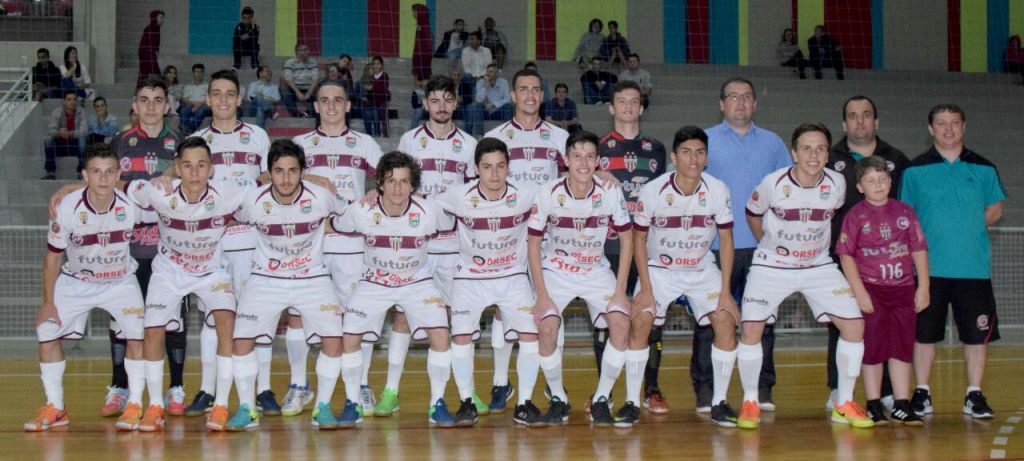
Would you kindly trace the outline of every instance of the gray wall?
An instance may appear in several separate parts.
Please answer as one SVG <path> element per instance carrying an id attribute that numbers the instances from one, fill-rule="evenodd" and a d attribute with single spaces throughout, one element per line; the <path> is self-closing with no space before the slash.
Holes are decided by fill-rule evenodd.
<path id="1" fill-rule="evenodd" d="M 942 71 L 948 69 L 947 28 L 947 4 L 945 0 L 901 0 L 897 2 L 884 2 L 884 65 L 885 69 L 904 70 L 927 70 Z"/>

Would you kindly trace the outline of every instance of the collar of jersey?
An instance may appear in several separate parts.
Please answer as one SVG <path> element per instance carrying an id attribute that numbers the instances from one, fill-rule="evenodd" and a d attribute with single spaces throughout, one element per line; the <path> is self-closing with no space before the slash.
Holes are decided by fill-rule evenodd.
<path id="1" fill-rule="evenodd" d="M 584 200 L 590 198 L 595 192 L 599 186 L 596 180 L 592 182 L 592 186 L 589 192 L 584 197 L 580 198 L 576 198 L 571 191 L 568 186 L 568 181 L 569 179 L 567 175 L 562 181 L 561 185 L 568 195 L 574 200 Z"/>
<path id="2" fill-rule="evenodd" d="M 814 185 L 807 187 L 802 186 L 796 179 L 793 173 L 797 167 L 794 164 L 787 172 L 786 177 L 795 185 L 799 188 L 806 189 L 811 189 L 816 187 L 822 184 L 827 176 L 827 172 L 823 170 L 820 178 Z"/>
<path id="3" fill-rule="evenodd" d="M 103 212 L 99 212 L 93 207 L 88 198 L 88 192 L 89 188 L 87 186 L 82 193 L 82 201 L 86 207 L 89 211 L 95 214 L 105 214 L 113 210 L 115 203 L 117 200 L 116 188 L 113 196 L 110 205 L 107 210 Z"/>
<path id="4" fill-rule="evenodd" d="M 347 126 L 341 133 L 336 136 L 331 136 L 325 132 L 318 126 L 314 131 L 319 135 L 330 138 L 342 137 L 350 133 L 351 129 Z"/>
<path id="5" fill-rule="evenodd" d="M 296 204 L 302 197 L 306 190 L 304 183 L 304 181 L 300 180 L 299 189 L 298 194 L 295 199 L 291 204 L 284 204 L 278 201 L 276 197 L 273 194 L 273 187 L 272 183 L 267 191 L 268 194 L 271 195 L 272 200 L 279 205 L 284 206 L 291 206 Z M 208 188 L 209 191 L 209 185 Z"/>
<path id="6" fill-rule="evenodd" d="M 182 200 L 184 200 L 186 204 L 191 204 L 189 205 L 200 203 L 210 194 L 213 188 L 208 183 L 206 189 L 200 198 L 194 203 L 189 201 L 186 196 L 185 196 L 180 183 L 179 183 L 175 190 L 178 194 Z"/>
<path id="7" fill-rule="evenodd" d="M 210 131 L 217 134 L 224 134 L 237 132 L 241 130 L 244 125 L 243 121 L 237 121 L 237 126 L 228 132 L 222 131 L 218 129 L 211 123 L 209 127 Z"/>
<path id="8" fill-rule="evenodd" d="M 446 135 L 440 138 L 437 137 L 428 127 L 426 123 L 423 123 L 421 126 L 423 131 L 429 136 L 433 139 L 438 140 L 448 140 L 453 138 L 458 132 L 458 128 L 453 124 L 452 130 Z"/>
<path id="9" fill-rule="evenodd" d="M 677 174 L 676 172 L 672 172 L 670 177 L 669 182 L 674 191 L 679 194 L 685 197 L 689 197 L 696 194 L 700 190 L 705 187 L 705 182 L 702 174 L 698 186 L 695 190 L 693 194 L 687 194 L 679 189 L 675 181 L 675 178 Z"/>
<path id="10" fill-rule="evenodd" d="M 156 139 L 165 137 L 169 132 L 168 128 L 165 123 L 162 128 L 160 133 L 155 137 L 150 138 L 146 132 L 142 129 L 140 124 L 138 122 L 132 129 L 131 131 L 137 132 L 139 136 L 145 139 Z"/>
<path id="11" fill-rule="evenodd" d="M 506 185 L 505 189 L 502 194 L 498 199 L 492 200 L 488 199 L 482 192 L 479 179 L 477 179 L 475 184 L 473 188 L 482 199 L 489 202 L 496 202 L 504 200 L 505 198 L 513 187 L 511 184 L 506 181 Z"/>
<path id="12" fill-rule="evenodd" d="M 544 122 L 543 119 L 539 119 L 537 123 L 534 127 L 528 129 L 523 127 L 516 121 L 514 117 L 509 123 L 515 128 L 522 131 L 532 131 L 536 130 L 540 128 Z"/>
<path id="13" fill-rule="evenodd" d="M 382 202 L 380 197 L 378 195 L 377 200 L 377 206 L 386 217 L 391 218 L 395 218 L 403 216 L 407 214 L 411 208 L 414 202 L 413 196 L 412 198 L 411 195 L 408 201 L 407 206 L 403 212 L 399 215 L 391 216 L 383 206 Z"/>

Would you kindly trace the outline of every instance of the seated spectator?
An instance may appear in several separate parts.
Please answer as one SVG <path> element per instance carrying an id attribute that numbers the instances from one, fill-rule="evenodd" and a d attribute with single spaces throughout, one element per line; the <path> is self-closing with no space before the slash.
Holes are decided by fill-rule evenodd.
<path id="1" fill-rule="evenodd" d="M 831 67 L 835 69 L 838 80 L 844 80 L 844 70 L 843 60 L 840 47 L 832 37 L 826 34 L 822 25 L 817 25 L 814 30 L 814 35 L 807 40 L 810 58 L 810 63 L 815 72 L 815 79 L 822 79 L 822 74 L 821 69 L 827 67 Z"/>
<path id="2" fill-rule="evenodd" d="M 67 89 L 64 93 L 62 107 L 56 108 L 51 114 L 49 121 L 47 133 L 49 138 L 45 146 L 45 167 L 46 175 L 41 179 L 48 180 L 56 179 L 56 157 L 78 157 L 78 168 L 79 176 L 84 166 L 83 159 L 87 132 L 87 128 L 84 111 L 78 110 L 78 97 L 75 91 Z"/>
<path id="3" fill-rule="evenodd" d="M 469 105 L 474 102 L 476 81 L 468 74 L 463 72 L 461 66 L 457 61 L 449 66 L 449 77 L 453 79 L 457 84 L 457 95 L 456 108 L 452 116 L 453 120 L 467 120 L 466 113 Z M 464 130 L 466 123 L 464 121 Z"/>
<path id="4" fill-rule="evenodd" d="M 581 76 L 580 80 L 583 91 L 585 104 L 607 104 L 611 102 L 612 88 L 618 79 L 615 75 L 603 70 L 603 61 L 600 56 L 596 56 L 591 60 L 590 69 Z"/>
<path id="5" fill-rule="evenodd" d="M 1024 85 L 1024 50 L 1021 45 L 1021 39 L 1019 35 L 1014 35 L 1009 38 L 1005 52 L 1004 60 L 1006 72 L 1019 75 L 1018 85 Z"/>
<path id="6" fill-rule="evenodd" d="M 342 76 L 340 68 L 337 64 L 328 64 L 327 69 L 327 75 L 325 80 L 340 81 Z"/>
<path id="7" fill-rule="evenodd" d="M 347 54 L 341 54 L 339 58 L 337 65 L 340 75 L 341 76 L 337 79 L 342 82 L 347 94 L 351 95 L 353 90 L 353 84 L 354 80 L 353 73 L 354 64 L 351 56 Z"/>
<path id="8" fill-rule="evenodd" d="M 466 131 L 475 136 L 482 136 L 484 131 L 484 120 L 509 121 L 514 113 L 509 84 L 504 78 L 498 76 L 498 68 L 494 63 L 487 67 L 485 78 L 477 81 L 475 93 L 474 102 L 469 108 L 469 117 L 466 122 Z"/>
<path id="9" fill-rule="evenodd" d="M 170 109 L 169 115 L 178 115 L 178 111 L 182 98 L 183 93 L 182 86 L 177 76 L 178 72 L 175 66 L 171 65 L 167 65 L 164 70 L 163 77 L 168 87 L 168 105 Z"/>
<path id="10" fill-rule="evenodd" d="M 462 49 L 462 65 L 465 71 L 471 75 L 476 80 L 482 79 L 486 73 L 487 66 L 492 63 L 492 55 L 490 49 L 482 46 L 480 31 L 470 34 L 469 46 Z"/>
<path id="11" fill-rule="evenodd" d="M 129 114 L 129 123 L 123 125 L 120 131 L 124 132 L 129 130 L 139 125 L 139 120 L 138 115 L 132 107 Z"/>
<path id="12" fill-rule="evenodd" d="M 468 45 L 469 34 L 465 30 L 465 21 L 460 18 L 455 20 L 453 29 L 445 32 L 441 42 L 434 53 L 434 57 L 439 58 L 446 58 L 450 63 L 461 59 L 463 48 Z"/>
<path id="13" fill-rule="evenodd" d="M 61 81 L 62 75 L 59 68 L 50 61 L 50 54 L 47 48 L 41 48 L 37 50 L 37 63 L 32 69 L 32 77 L 34 100 L 41 101 L 46 98 L 54 98 L 61 97 Z"/>
<path id="14" fill-rule="evenodd" d="M 504 63 L 508 47 L 508 41 L 503 33 L 495 29 L 495 22 L 493 18 L 487 17 L 484 24 L 484 30 L 482 36 L 483 46 L 490 50 L 499 69 L 503 68 Z"/>
<path id="15" fill-rule="evenodd" d="M 587 69 L 592 58 L 601 54 L 602 46 L 604 42 L 604 35 L 602 34 L 603 24 L 600 19 L 594 18 L 590 23 L 588 32 L 584 33 L 581 38 L 571 60 L 578 63 L 580 69 Z"/>
<path id="16" fill-rule="evenodd" d="M 548 102 L 552 98 L 552 94 L 549 87 L 548 83 L 542 76 L 541 81 L 541 87 L 543 94 L 542 102 L 542 106 Z M 533 61 L 528 61 L 524 66 L 524 68 L 536 72 L 540 75 L 536 63 Z"/>
<path id="17" fill-rule="evenodd" d="M 415 83 L 415 87 L 411 94 L 411 105 L 414 112 L 410 122 L 409 130 L 411 130 L 417 127 L 423 121 L 428 120 L 429 114 L 424 106 L 425 97 L 424 82 L 418 81 Z"/>
<path id="18" fill-rule="evenodd" d="M 271 71 L 267 65 L 263 65 L 258 68 L 257 72 L 258 80 L 251 82 L 248 86 L 246 93 L 248 96 L 248 116 L 257 118 L 257 125 L 265 129 L 266 117 L 276 118 L 276 105 L 280 102 L 281 98 L 278 85 L 271 82 Z"/>
<path id="19" fill-rule="evenodd" d="M 613 20 L 608 22 L 609 31 L 602 44 L 600 52 L 601 56 L 610 64 L 622 64 L 626 62 L 626 58 L 630 53 L 628 42 L 624 36 L 618 32 L 618 22 Z"/>
<path id="20" fill-rule="evenodd" d="M 260 66 L 259 52 L 260 54 L 259 33 L 260 33 L 259 26 L 253 22 L 254 11 L 251 7 L 247 6 L 242 9 L 241 16 L 241 21 L 234 29 L 232 41 L 232 46 L 234 61 L 233 67 L 240 70 L 241 64 L 241 58 L 244 56 L 250 56 L 250 65 L 252 69 L 256 69 Z"/>
<path id="21" fill-rule="evenodd" d="M 317 62 L 309 56 L 309 49 L 307 45 L 301 42 L 296 44 L 295 49 L 296 57 L 288 59 L 284 65 L 284 80 L 281 86 L 280 90 L 285 107 L 293 117 L 311 117 L 311 108 L 307 108 L 305 103 L 311 106 L 315 96 L 315 91 L 321 78 Z M 298 107 L 299 102 L 304 103 L 304 108 L 300 111 Z"/>
<path id="22" fill-rule="evenodd" d="M 74 90 L 79 97 L 84 98 L 91 97 L 91 78 L 86 68 L 79 60 L 77 48 L 73 46 L 68 46 L 64 52 L 64 62 L 59 68 L 62 77 L 61 82 L 61 86 L 62 90 Z"/>
<path id="23" fill-rule="evenodd" d="M 116 116 L 108 113 L 108 108 L 107 101 L 102 97 L 96 97 L 93 102 L 94 114 L 89 116 L 87 124 L 88 126 L 87 145 L 98 143 L 110 143 L 114 134 L 116 134 L 119 130 L 118 120 Z"/>
<path id="24" fill-rule="evenodd" d="M 793 30 L 788 28 L 783 31 L 781 40 L 777 46 L 776 51 L 776 57 L 781 66 L 793 68 L 793 73 L 798 73 L 800 79 L 806 79 L 805 70 L 807 62 L 797 44 Z"/>
<path id="25" fill-rule="evenodd" d="M 650 73 L 644 69 L 640 68 L 640 59 L 637 53 L 631 53 L 626 61 L 627 69 L 621 72 L 618 79 L 622 81 L 628 80 L 633 81 L 640 87 L 643 108 L 646 109 L 649 104 L 649 99 L 652 92 L 652 78 Z"/>
<path id="26" fill-rule="evenodd" d="M 365 67 L 361 84 L 363 93 L 362 102 L 362 117 L 364 125 L 364 131 L 371 136 L 378 137 L 389 137 L 389 123 L 388 114 L 390 95 L 389 87 L 390 83 L 388 74 L 384 71 L 382 57 L 374 56 L 371 62 Z"/>
<path id="27" fill-rule="evenodd" d="M 579 119 L 575 102 L 567 97 L 568 93 L 568 88 L 566 84 L 558 82 L 555 86 L 555 97 L 545 107 L 544 112 L 546 121 L 550 123 L 566 130 L 571 134 L 582 129 Z"/>
<path id="28" fill-rule="evenodd" d="M 206 99 L 208 91 L 208 83 L 204 81 L 205 66 L 201 63 L 197 63 L 192 66 L 193 82 L 182 87 L 182 100 L 179 109 L 180 128 L 184 135 L 190 134 L 198 130 L 204 119 L 213 113 L 206 103 Z"/>

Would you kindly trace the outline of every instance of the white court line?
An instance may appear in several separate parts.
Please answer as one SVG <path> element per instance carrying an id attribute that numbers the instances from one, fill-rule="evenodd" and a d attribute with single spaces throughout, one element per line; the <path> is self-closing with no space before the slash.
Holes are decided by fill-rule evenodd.
<path id="1" fill-rule="evenodd" d="M 1008 437 L 995 437 L 993 440 L 993 445 L 1007 445 L 1008 441 Z"/>
<path id="2" fill-rule="evenodd" d="M 1006 454 L 1006 453 L 1004 449 L 992 449 L 990 452 L 990 458 L 993 459 L 1001 459 L 1005 458 Z"/>
<path id="3" fill-rule="evenodd" d="M 1019 423 L 1022 419 L 1022 417 L 1020 416 L 1011 416 L 1007 418 L 1007 423 L 1015 424 Z"/>
<path id="4" fill-rule="evenodd" d="M 999 428 L 999 433 L 1004 434 L 1009 434 L 1013 432 L 1014 428 L 1013 426 L 1003 426 Z"/>

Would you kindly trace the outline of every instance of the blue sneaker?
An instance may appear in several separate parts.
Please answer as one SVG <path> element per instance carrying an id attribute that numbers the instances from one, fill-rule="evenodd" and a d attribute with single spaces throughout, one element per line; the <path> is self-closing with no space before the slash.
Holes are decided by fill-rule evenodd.
<path id="1" fill-rule="evenodd" d="M 330 403 L 319 402 L 313 411 L 312 416 L 312 425 L 320 430 L 328 430 L 337 429 L 339 426 L 339 422 L 334 416 Z"/>
<path id="2" fill-rule="evenodd" d="M 428 421 L 433 425 L 444 428 L 448 428 L 455 427 L 455 419 L 449 412 L 444 400 L 445 399 L 438 399 L 435 404 L 428 409 Z"/>
<path id="3" fill-rule="evenodd" d="M 267 416 L 276 416 L 281 415 L 282 410 L 281 407 L 276 400 L 276 397 L 272 390 L 267 389 L 256 396 L 256 406 L 258 411 Z"/>
<path id="4" fill-rule="evenodd" d="M 228 431 L 244 431 L 250 428 L 258 427 L 260 414 L 254 409 L 250 409 L 248 404 L 242 404 L 239 408 L 236 413 L 228 422 L 225 429 Z"/>
<path id="5" fill-rule="evenodd" d="M 514 396 L 515 392 L 514 388 L 509 383 L 504 386 L 492 386 L 492 392 L 491 390 L 492 398 L 489 407 L 489 413 L 499 413 L 504 412 L 507 408 L 507 402 Z"/>
<path id="6" fill-rule="evenodd" d="M 363 411 L 360 405 L 347 399 L 342 412 L 339 418 L 337 427 L 342 428 L 353 428 L 357 425 L 363 423 Z"/>

